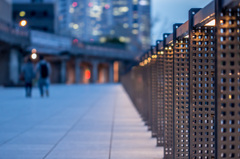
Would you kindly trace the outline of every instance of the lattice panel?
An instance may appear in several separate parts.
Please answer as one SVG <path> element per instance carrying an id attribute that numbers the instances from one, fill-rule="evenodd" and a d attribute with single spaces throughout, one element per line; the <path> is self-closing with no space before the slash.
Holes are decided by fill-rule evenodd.
<path id="1" fill-rule="evenodd" d="M 164 119 L 165 123 L 164 128 L 164 150 L 165 154 L 172 154 L 172 150 L 170 146 L 169 148 L 169 144 L 168 141 L 172 139 L 170 138 L 173 138 L 173 50 L 172 46 L 167 46 L 166 48 L 165 46 L 164 57 Z"/>
<path id="2" fill-rule="evenodd" d="M 151 101 L 152 107 L 152 136 L 155 137 L 156 137 L 157 133 L 157 60 L 156 58 L 152 58 L 151 63 L 151 74 L 152 72 L 151 76 L 152 92 L 151 96 L 152 102 Z"/>
<path id="3" fill-rule="evenodd" d="M 190 151 L 190 159 L 210 159 L 214 158 L 215 150 L 215 130 L 214 126 L 215 114 L 215 48 L 214 50 L 215 42 L 215 32 L 213 27 L 201 27 L 193 30 L 191 34 L 192 39 L 190 43 L 191 48 L 190 63 L 190 84 L 191 82 L 190 91 Z"/>
<path id="4" fill-rule="evenodd" d="M 174 135 L 175 139 L 175 158 L 181 159 L 185 159 L 189 157 L 189 43 L 188 39 L 177 39 L 174 48 L 174 123 L 175 131 Z M 169 156 L 172 155 L 172 151 L 169 151 Z M 170 129 L 168 133 L 173 130 Z M 171 142 L 171 139 L 168 141 Z M 170 148 L 171 144 L 171 143 L 169 145 Z M 170 135 L 169 138 L 171 137 Z"/>
<path id="5" fill-rule="evenodd" d="M 148 129 L 151 130 L 152 130 L 152 78 L 151 80 L 152 74 L 152 66 L 150 62 L 147 64 L 147 78 L 148 84 L 147 82 L 148 88 L 148 97 L 147 95 L 148 99 Z"/>
<path id="6" fill-rule="evenodd" d="M 217 85 L 217 124 L 217 128 L 218 132 L 217 139 L 217 159 L 234 158 L 240 158 L 240 8 L 236 7 L 223 10 L 220 16 L 220 23 L 218 28 L 217 41 Z"/>
<path id="7" fill-rule="evenodd" d="M 157 146 L 163 146 L 164 144 L 164 51 L 160 50 L 162 51 L 158 51 L 157 64 Z"/>
<path id="8" fill-rule="evenodd" d="M 144 66 L 142 71 L 143 75 L 144 83 L 144 97 L 143 95 L 144 103 L 144 119 L 146 123 L 147 126 L 148 123 L 149 114 L 148 111 L 149 111 L 148 104 L 148 76 L 149 72 L 148 71 L 148 67 L 146 66 Z"/>

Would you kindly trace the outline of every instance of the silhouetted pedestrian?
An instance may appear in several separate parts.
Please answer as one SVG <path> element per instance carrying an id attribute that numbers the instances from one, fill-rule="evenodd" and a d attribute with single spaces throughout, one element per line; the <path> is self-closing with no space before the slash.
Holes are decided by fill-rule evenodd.
<path id="1" fill-rule="evenodd" d="M 45 96 L 44 95 L 44 91 L 45 93 L 46 91 L 46 96 L 49 96 L 49 92 L 50 78 L 49 78 L 51 73 L 51 69 L 50 64 L 46 61 L 44 60 L 44 56 L 41 55 L 39 56 L 40 60 L 37 65 L 36 67 L 36 71 L 38 76 L 38 83 L 41 97 Z M 44 90 L 45 88 L 45 91 Z"/>
<path id="2" fill-rule="evenodd" d="M 32 87 L 32 81 L 35 76 L 33 63 L 32 62 L 30 58 L 28 58 L 26 62 L 23 66 L 21 70 L 21 75 L 25 83 L 26 97 L 31 97 Z"/>

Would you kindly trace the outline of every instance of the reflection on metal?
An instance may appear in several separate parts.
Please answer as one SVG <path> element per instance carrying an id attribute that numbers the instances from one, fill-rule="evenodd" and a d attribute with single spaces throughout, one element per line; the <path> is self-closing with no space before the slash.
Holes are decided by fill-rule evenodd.
<path id="1" fill-rule="evenodd" d="M 213 20 L 205 24 L 205 26 L 215 26 L 216 20 L 214 18 Z"/>

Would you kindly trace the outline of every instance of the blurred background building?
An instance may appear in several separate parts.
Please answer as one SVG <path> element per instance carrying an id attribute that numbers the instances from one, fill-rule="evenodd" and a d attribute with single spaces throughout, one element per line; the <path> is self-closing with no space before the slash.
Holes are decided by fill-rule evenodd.
<path id="1" fill-rule="evenodd" d="M 13 6 L 13 16 L 12 14 L 13 22 L 15 22 L 17 24 L 21 23 L 24 20 L 26 20 L 28 24 L 27 24 L 30 29 L 39 30 L 46 32 L 54 33 L 55 31 L 56 24 L 55 19 L 55 5 L 52 3 L 35 3 L 29 2 L 31 3 L 14 3 Z"/>
<path id="2" fill-rule="evenodd" d="M 57 13 L 58 33 L 62 35 L 69 35 L 76 38 L 81 41 L 99 43 L 116 42 L 128 44 L 128 48 L 135 51 L 149 48 L 150 42 L 150 4 L 149 0 L 101 0 L 97 1 L 91 0 L 84 0 L 80 2 L 73 0 L 68 1 L 64 0 L 57 0 Z"/>
<path id="3" fill-rule="evenodd" d="M 19 24 L 21 20 L 26 19 L 30 28 L 58 34 L 61 35 L 75 38 L 79 41 L 104 44 L 105 43 L 125 44 L 127 50 L 140 52 L 145 51 L 150 45 L 150 32 L 151 28 L 150 23 L 150 0 L 83 0 L 79 1 L 73 0 L 13 0 L 13 21 Z"/>
<path id="4" fill-rule="evenodd" d="M 0 62 L 0 85 L 17 85 L 22 83 L 19 79 L 20 70 L 25 58 L 29 56 L 36 65 L 40 54 L 45 55 L 46 59 L 50 63 L 53 70 L 51 77 L 52 83 L 87 83 L 91 82 L 95 83 L 114 82 L 118 82 L 120 75 L 131 67 L 136 57 L 149 48 L 150 42 L 150 2 L 147 0 L 82 0 L 80 1 L 72 0 L 0 0 L 0 53 L 1 57 Z"/>

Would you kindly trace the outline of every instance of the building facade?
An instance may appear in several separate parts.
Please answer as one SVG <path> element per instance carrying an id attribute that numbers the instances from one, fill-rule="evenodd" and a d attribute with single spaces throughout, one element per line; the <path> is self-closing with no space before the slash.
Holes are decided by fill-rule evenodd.
<path id="1" fill-rule="evenodd" d="M 0 0 L 0 20 L 6 22 L 10 23 L 11 21 L 12 10 L 11 1 L 7 0 Z"/>
<path id="2" fill-rule="evenodd" d="M 24 26 L 20 23 L 25 20 L 26 22 L 26 27 L 30 28 L 34 30 L 41 30 L 47 32 L 54 33 L 55 31 L 55 8 L 53 3 L 14 3 L 13 6 L 13 16 L 12 14 L 13 22 L 14 22 L 20 25 L 18 26 Z"/>
<path id="3" fill-rule="evenodd" d="M 58 23 L 58 33 L 65 35 L 70 35 L 76 38 L 81 41 L 93 42 L 102 43 L 108 42 L 112 40 L 116 40 L 120 43 L 124 43 L 129 44 L 131 50 L 139 50 L 144 49 L 149 47 L 150 43 L 150 1 L 146 0 L 103 0 L 99 1 L 85 0 L 80 2 L 73 0 L 69 1 L 63 0 L 59 0 L 58 3 L 57 19 Z"/>

